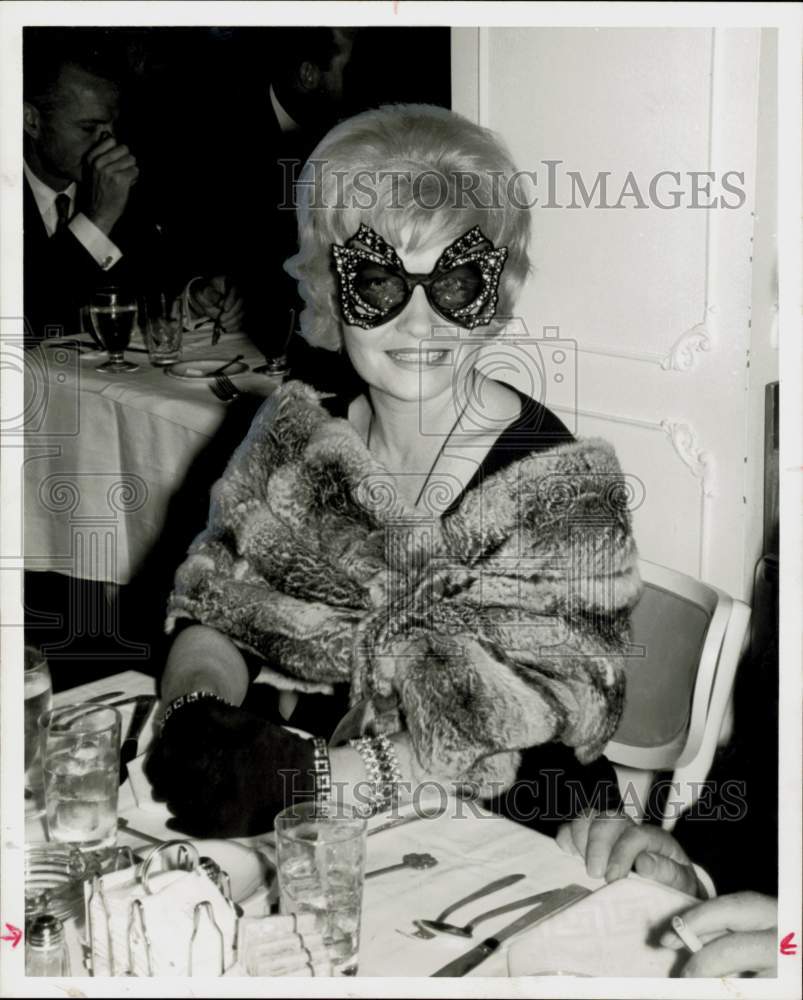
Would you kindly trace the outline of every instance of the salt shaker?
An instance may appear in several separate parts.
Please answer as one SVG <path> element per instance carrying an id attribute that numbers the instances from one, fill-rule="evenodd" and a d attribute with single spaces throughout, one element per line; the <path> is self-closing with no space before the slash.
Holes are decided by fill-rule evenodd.
<path id="1" fill-rule="evenodd" d="M 70 976 L 69 959 L 63 924 L 59 918 L 49 913 L 40 913 L 33 917 L 28 926 L 26 936 L 26 975 L 33 977 Z"/>

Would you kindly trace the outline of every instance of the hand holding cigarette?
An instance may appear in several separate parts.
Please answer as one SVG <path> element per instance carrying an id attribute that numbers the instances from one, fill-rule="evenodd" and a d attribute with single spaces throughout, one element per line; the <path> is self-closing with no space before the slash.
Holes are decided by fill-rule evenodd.
<path id="1" fill-rule="evenodd" d="M 663 934 L 660 944 L 674 949 L 687 948 L 692 955 L 681 973 L 684 978 L 737 976 L 744 973 L 752 973 L 761 977 L 776 976 L 777 936 L 777 901 L 772 897 L 752 892 L 742 892 L 723 896 L 707 901 L 672 919 L 672 929 Z"/>

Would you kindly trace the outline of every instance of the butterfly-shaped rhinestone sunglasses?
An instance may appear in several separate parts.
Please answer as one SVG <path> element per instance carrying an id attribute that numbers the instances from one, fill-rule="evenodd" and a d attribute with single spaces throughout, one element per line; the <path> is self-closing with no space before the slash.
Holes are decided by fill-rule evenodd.
<path id="1" fill-rule="evenodd" d="M 342 315 L 346 323 L 368 330 L 384 324 L 402 312 L 409 302 L 415 288 L 421 284 L 432 308 L 447 321 L 468 329 L 489 324 L 496 310 L 500 275 L 508 255 L 507 247 L 495 248 L 476 226 L 445 248 L 430 274 L 408 273 L 393 248 L 367 225 L 361 224 L 356 234 L 343 245 L 333 244 L 331 248 L 339 281 L 339 297 Z"/>

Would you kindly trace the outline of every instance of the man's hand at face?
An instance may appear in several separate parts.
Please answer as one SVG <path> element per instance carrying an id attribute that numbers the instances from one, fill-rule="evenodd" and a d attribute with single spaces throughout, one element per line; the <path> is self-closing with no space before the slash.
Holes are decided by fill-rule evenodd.
<path id="1" fill-rule="evenodd" d="M 632 870 L 644 877 L 698 897 L 705 895 L 690 860 L 672 835 L 658 827 L 637 824 L 625 815 L 617 814 L 593 814 L 581 817 L 561 827 L 556 838 L 558 846 L 566 853 L 574 854 L 584 858 L 588 875 L 611 882 L 624 877 Z"/>
<path id="2" fill-rule="evenodd" d="M 209 279 L 199 279 L 191 283 L 189 291 L 189 302 L 192 312 L 197 316 L 212 319 L 226 332 L 238 332 L 242 327 L 244 308 L 243 299 L 237 286 L 230 284 L 226 276 L 219 275 Z"/>
<path id="3" fill-rule="evenodd" d="M 114 137 L 107 135 L 91 149 L 86 158 L 87 192 L 84 213 L 96 226 L 108 236 L 125 211 L 131 188 L 139 176 L 136 160 L 125 145 L 119 144 Z"/>

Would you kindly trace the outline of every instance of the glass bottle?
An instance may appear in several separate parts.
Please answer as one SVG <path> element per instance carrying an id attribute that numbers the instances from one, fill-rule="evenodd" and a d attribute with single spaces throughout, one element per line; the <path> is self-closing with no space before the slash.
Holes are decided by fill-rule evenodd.
<path id="1" fill-rule="evenodd" d="M 31 977 L 54 976 L 70 976 L 69 959 L 62 920 L 50 913 L 40 913 L 32 918 L 26 931 L 26 975 Z"/>

